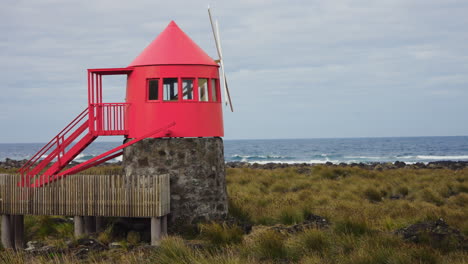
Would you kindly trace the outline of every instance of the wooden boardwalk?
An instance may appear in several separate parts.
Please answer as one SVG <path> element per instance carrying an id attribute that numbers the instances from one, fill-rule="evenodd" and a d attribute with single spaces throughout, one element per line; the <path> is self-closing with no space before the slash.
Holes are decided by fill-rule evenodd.
<path id="1" fill-rule="evenodd" d="M 37 188 L 23 187 L 18 187 L 21 177 L 20 175 L 0 174 L 0 215 L 52 215 L 85 216 L 132 217 L 158 217 L 166 215 L 170 212 L 170 202 L 169 175 L 134 176 L 116 175 L 71 175 L 64 179 Z"/>

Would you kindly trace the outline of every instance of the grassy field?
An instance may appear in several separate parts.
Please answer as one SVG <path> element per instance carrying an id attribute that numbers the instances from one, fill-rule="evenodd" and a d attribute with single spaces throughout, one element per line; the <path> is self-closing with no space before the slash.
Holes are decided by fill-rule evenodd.
<path id="1" fill-rule="evenodd" d="M 338 263 L 386 263 L 390 264 L 421 263 L 468 263 L 468 252 L 452 240 L 435 241 L 430 239 L 422 240 L 418 243 L 408 242 L 394 234 L 395 230 L 420 222 L 443 218 L 449 225 L 468 237 L 468 170 L 420 169 L 401 169 L 378 171 L 347 167 L 314 166 L 305 168 L 293 167 L 271 170 L 238 168 L 227 170 L 227 180 L 230 203 L 230 215 L 241 223 L 253 224 L 252 232 L 246 234 L 240 226 L 220 223 L 200 224 L 198 234 L 183 237 L 174 235 L 165 238 L 158 249 L 139 246 L 139 237 L 131 233 L 122 243 L 125 247 L 90 254 L 86 259 L 80 259 L 71 253 L 49 254 L 34 257 L 5 251 L 0 252 L 0 261 L 7 263 L 106 263 L 110 262 L 125 263 Z M 73 231 L 71 223 L 58 223 L 49 217 L 26 217 L 27 240 L 42 240 L 59 248 L 66 248 L 66 240 L 71 239 Z M 301 226 L 311 214 L 322 216 L 330 223 L 328 228 L 308 228 L 293 232 L 283 231 L 294 225 Z M 95 237 L 103 243 L 114 241 L 109 228 Z M 101 173 L 118 172 L 119 168 L 93 168 L 89 173 Z"/>

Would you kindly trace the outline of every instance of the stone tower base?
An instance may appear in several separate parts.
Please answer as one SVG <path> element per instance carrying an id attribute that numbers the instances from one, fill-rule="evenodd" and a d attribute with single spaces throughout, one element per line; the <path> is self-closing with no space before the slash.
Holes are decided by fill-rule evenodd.
<path id="1" fill-rule="evenodd" d="M 169 216 L 169 223 L 194 224 L 200 221 L 205 221 L 221 219 L 227 215 L 228 206 L 226 186 L 223 142 L 221 138 L 148 138 L 126 148 L 122 157 L 125 175 L 147 175 L 170 174 L 171 212 Z"/>

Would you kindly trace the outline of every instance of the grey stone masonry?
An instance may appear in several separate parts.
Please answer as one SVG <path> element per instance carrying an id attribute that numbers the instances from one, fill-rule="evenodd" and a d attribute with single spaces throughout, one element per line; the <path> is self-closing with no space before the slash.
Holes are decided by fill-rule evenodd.
<path id="1" fill-rule="evenodd" d="M 170 208 L 169 223 L 194 224 L 200 221 L 216 220 L 225 217 L 228 211 L 228 206 L 226 186 L 223 142 L 222 138 L 147 138 L 124 149 L 123 166 L 126 175 L 147 175 L 170 174 Z"/>

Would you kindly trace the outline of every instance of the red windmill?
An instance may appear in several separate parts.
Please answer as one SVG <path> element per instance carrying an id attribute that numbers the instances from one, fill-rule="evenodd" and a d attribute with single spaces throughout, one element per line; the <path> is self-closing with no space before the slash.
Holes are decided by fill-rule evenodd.
<path id="1" fill-rule="evenodd" d="M 20 170 L 23 177 L 21 184 L 38 187 L 68 175 L 76 173 L 122 155 L 122 149 L 145 138 L 172 137 L 220 137 L 224 136 L 221 101 L 220 82 L 225 87 L 226 97 L 229 98 L 224 71 L 218 34 L 212 22 L 213 31 L 220 59 L 216 61 L 211 58 L 196 44 L 172 21 L 162 33 L 126 68 L 88 69 L 88 107 L 26 163 Z M 98 137 L 110 135 L 122 135 L 133 140 L 83 163 L 62 171 L 71 161 Z M 102 80 L 103 75 L 127 75 L 126 102 L 120 103 L 103 103 Z M 222 70 L 221 81 L 218 69 L 221 65 Z M 77 140 L 76 144 L 71 144 Z"/>

